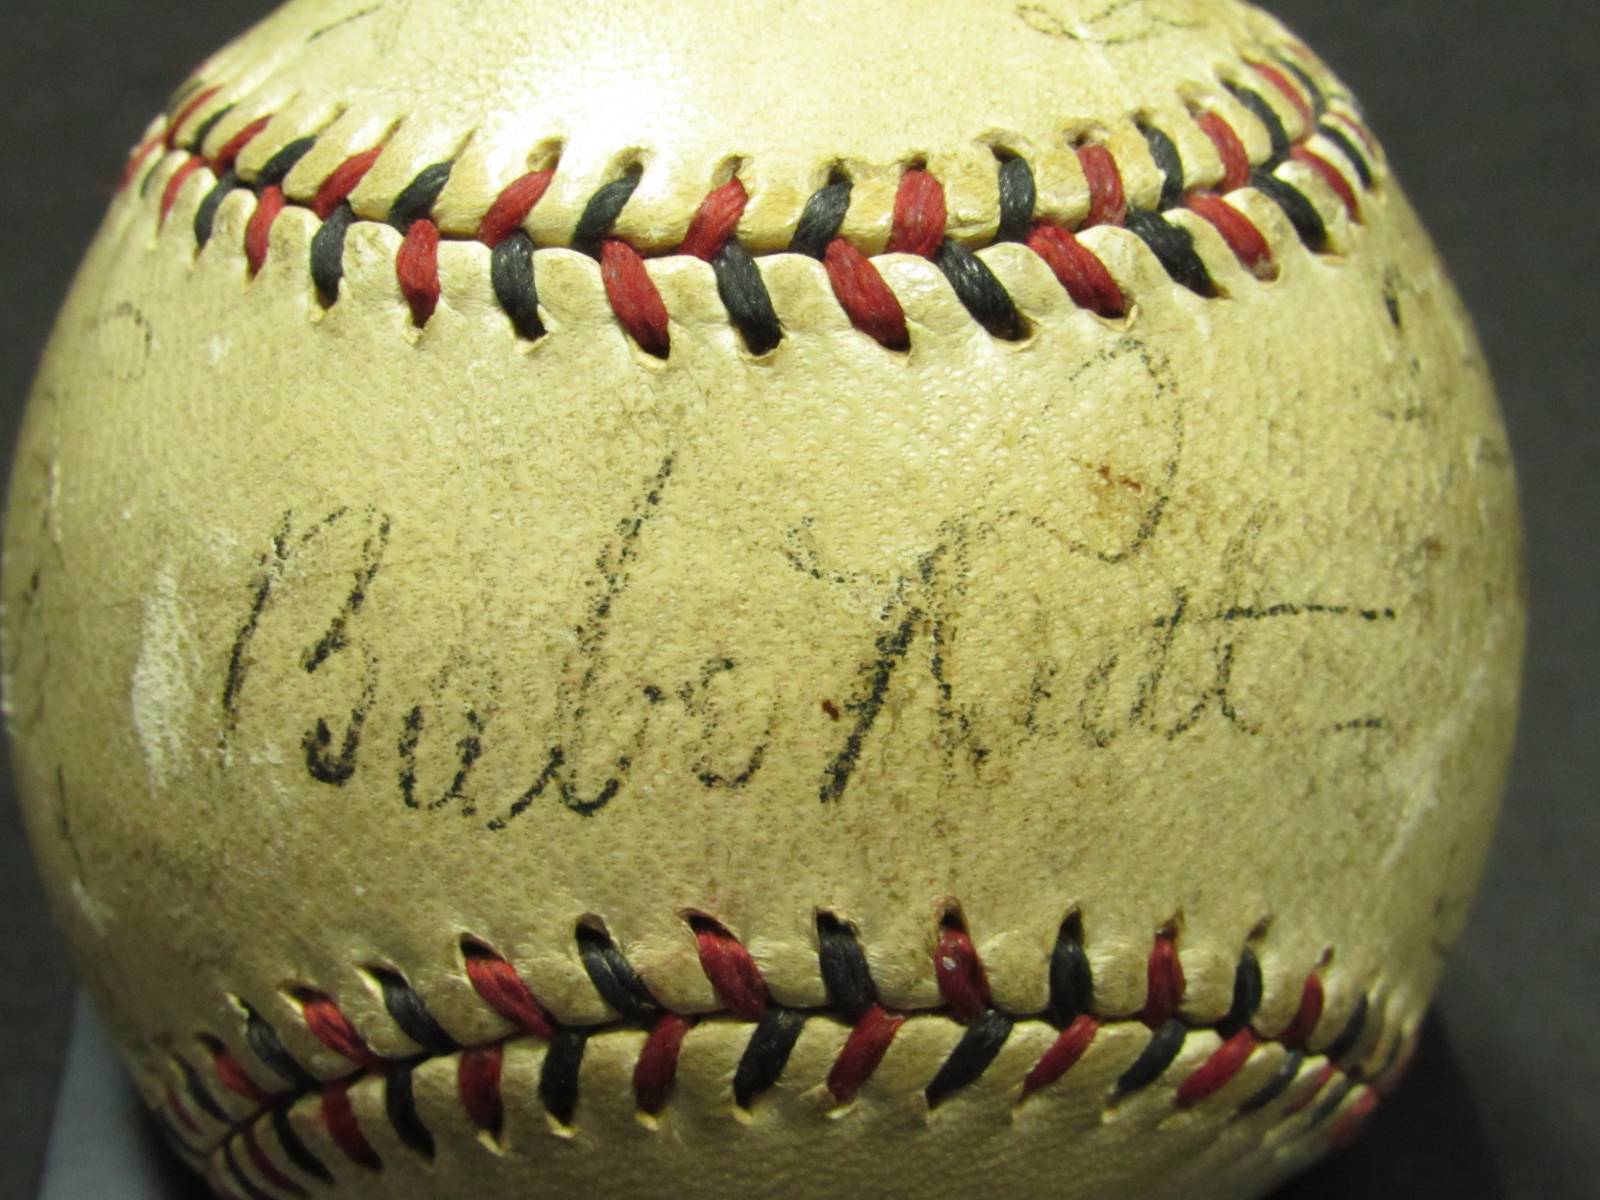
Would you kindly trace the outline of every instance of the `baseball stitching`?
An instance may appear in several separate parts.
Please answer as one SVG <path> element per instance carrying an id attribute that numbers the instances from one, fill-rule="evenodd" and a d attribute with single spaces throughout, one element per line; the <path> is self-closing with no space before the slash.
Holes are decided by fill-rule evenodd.
<path id="1" fill-rule="evenodd" d="M 999 224 L 991 244 L 1022 243 L 1041 258 L 1077 305 L 1110 320 L 1126 316 L 1131 302 L 1100 258 L 1076 234 L 1101 225 L 1126 228 L 1148 246 L 1172 280 L 1204 298 L 1222 295 L 1189 229 L 1166 215 L 1184 209 L 1210 224 L 1245 268 L 1266 282 L 1276 277 L 1279 249 L 1228 195 L 1252 187 L 1280 208 L 1308 252 L 1329 253 L 1328 221 L 1305 191 L 1281 176 L 1285 164 L 1300 164 L 1326 185 L 1354 222 L 1361 221 L 1360 191 L 1375 187 L 1374 146 L 1347 98 L 1331 99 L 1308 71 L 1283 55 L 1247 64 L 1289 110 L 1282 114 L 1262 92 L 1226 79 L 1223 84 L 1267 133 L 1270 155 L 1254 163 L 1235 127 L 1216 110 L 1190 104 L 1193 120 L 1218 151 L 1225 173 L 1213 186 L 1192 184 L 1177 145 L 1165 131 L 1145 121 L 1138 124 L 1164 183 L 1155 208 L 1130 206 L 1118 161 L 1105 145 L 1090 139 L 1075 149 L 1089 193 L 1089 208 L 1075 228 L 1036 216 L 1038 188 L 1028 159 L 996 146 Z M 120 185 L 129 188 L 160 150 L 184 155 L 161 189 L 158 220 L 164 225 L 189 182 L 203 173 L 213 178 L 192 219 L 197 246 L 210 243 L 221 203 L 236 190 L 252 191 L 257 201 L 243 238 L 250 274 L 259 272 L 270 254 L 272 225 L 287 206 L 305 207 L 322 222 L 312 240 L 308 267 L 323 306 L 339 302 L 346 238 L 359 218 L 349 199 L 381 154 L 382 143 L 348 159 L 301 199 L 285 192 L 287 176 L 318 141 L 312 134 L 287 143 L 248 180 L 236 167 L 242 152 L 272 124 L 271 114 L 256 118 L 212 150 L 205 149 L 219 123 L 234 110 L 226 104 L 189 127 L 222 88 L 196 90 L 132 155 Z M 948 235 L 944 188 L 921 163 L 910 163 L 901 176 L 887 251 L 925 257 L 937 266 L 972 319 L 1000 341 L 1021 341 L 1030 328 L 1006 287 L 971 246 Z M 872 259 L 839 233 L 851 201 L 852 181 L 837 168 L 828 183 L 809 198 L 787 250 L 822 262 L 836 299 L 854 326 L 891 352 L 911 346 L 905 311 Z M 593 193 L 572 232 L 570 246 L 597 259 L 606 295 L 620 326 L 641 350 L 663 360 L 671 354 L 670 316 L 640 252 L 611 231 L 643 175 L 636 164 Z M 736 234 L 748 195 L 737 175 L 707 195 L 676 252 L 711 264 L 723 305 L 750 355 L 767 355 L 782 342 L 785 330 L 755 260 Z M 547 165 L 507 184 L 479 221 L 473 238 L 491 249 L 491 284 L 497 300 L 520 337 L 533 341 L 545 335 L 535 276 L 535 244 L 522 227 L 559 168 Z M 448 238 L 431 213 L 451 176 L 453 162 L 443 161 L 423 169 L 389 204 L 384 220 L 403 235 L 394 269 L 415 326 L 425 328 L 440 302 L 439 244 Z M 1286 114 L 1300 127 L 1291 135 Z"/>
<path id="2" fill-rule="evenodd" d="M 412 1074 L 426 1060 L 455 1057 L 459 1105 L 485 1137 L 499 1139 L 505 1114 L 500 1068 L 507 1044 L 530 1038 L 546 1045 L 538 1087 L 540 1103 L 556 1127 L 573 1127 L 580 1108 L 579 1072 L 588 1040 L 620 1027 L 647 1032 L 632 1074 L 635 1107 L 655 1117 L 670 1104 L 681 1048 L 696 1023 L 713 1020 L 747 1024 L 751 1031 L 730 1086 L 733 1105 L 747 1111 L 784 1078 L 790 1055 L 809 1020 L 833 1020 L 851 1030 L 823 1082 L 833 1106 L 846 1109 L 869 1081 L 904 1024 L 913 1018 L 958 1021 L 963 1034 L 921 1089 L 928 1115 L 985 1075 L 1020 1022 L 1044 1021 L 1057 1031 L 1053 1045 L 1010 1090 L 1018 1109 L 1069 1074 L 1106 1026 L 1138 1024 L 1150 1031 L 1146 1045 L 1103 1100 L 1112 1107 L 1161 1080 L 1193 1034 L 1209 1030 L 1221 1044 L 1175 1086 L 1172 1105 L 1189 1109 L 1218 1095 L 1265 1045 L 1287 1052 L 1267 1082 L 1231 1104 L 1241 1118 L 1278 1106 L 1280 1121 L 1307 1112 L 1307 1129 L 1333 1121 L 1330 1138 L 1348 1140 L 1403 1070 L 1411 1039 L 1381 1029 L 1380 1005 L 1363 993 L 1342 1021 L 1327 1021 L 1322 977 L 1332 953 L 1306 975 L 1295 1016 L 1280 1032 L 1257 1029 L 1264 979 L 1255 951 L 1247 944 L 1238 959 L 1230 1010 L 1210 1024 L 1184 1016 L 1185 980 L 1176 921 L 1157 931 L 1147 962 L 1145 1003 L 1136 1014 L 1097 1014 L 1092 973 L 1077 913 L 1062 922 L 1048 965 L 1049 1008 L 1043 1013 L 1011 1013 L 995 1005 L 982 962 L 959 911 L 950 910 L 938 926 L 931 964 L 944 1007 L 929 1015 L 892 1011 L 882 1004 L 855 929 L 829 912 L 817 914 L 817 964 L 830 1001 L 825 1008 L 797 1008 L 776 1003 L 751 953 L 724 926 L 708 916 L 688 915 L 702 969 L 723 1007 L 719 1013 L 676 1013 L 655 996 L 605 927 L 587 922 L 574 929 L 577 954 L 592 986 L 616 1018 L 602 1025 L 566 1024 L 551 1015 L 513 964 L 479 939 L 463 938 L 460 969 L 481 1001 L 505 1020 L 511 1032 L 499 1040 L 464 1046 L 442 1027 L 416 989 L 392 967 L 368 967 L 389 1017 L 417 1052 L 388 1055 L 377 1052 L 332 996 L 310 985 L 287 989 L 309 1035 L 351 1065 L 343 1076 L 319 1080 L 290 1053 L 274 1027 L 244 998 L 234 1001 L 243 1018 L 242 1040 L 261 1068 L 248 1069 L 220 1037 L 204 1033 L 196 1039 L 210 1059 L 213 1084 L 181 1053 L 171 1059 L 176 1084 L 166 1087 L 163 1125 L 179 1150 L 207 1165 L 226 1196 L 305 1196 L 299 1179 L 332 1182 L 333 1175 L 300 1133 L 296 1122 L 313 1124 L 349 1164 L 377 1173 L 385 1164 L 361 1128 L 350 1089 L 368 1078 L 382 1079 L 385 1115 L 397 1140 L 425 1161 L 435 1156 L 434 1136 L 413 1102 Z M 220 1102 L 216 1089 L 247 1106 L 241 1116 Z M 241 1154 L 248 1160 L 264 1189 L 243 1170 Z M 1363 1069 L 1387 1045 L 1378 1068 Z"/>

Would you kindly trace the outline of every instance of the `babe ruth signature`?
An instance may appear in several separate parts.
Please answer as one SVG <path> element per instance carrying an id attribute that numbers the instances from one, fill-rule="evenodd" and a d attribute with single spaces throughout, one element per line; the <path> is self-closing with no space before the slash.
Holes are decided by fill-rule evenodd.
<path id="1" fill-rule="evenodd" d="M 856 767 L 895 731 L 886 714 L 930 696 L 946 769 L 979 780 L 1039 743 L 1067 741 L 1090 755 L 1133 737 L 1174 742 L 1212 724 L 1243 740 L 1385 729 L 1388 719 L 1338 663 L 1316 667 L 1312 649 L 1331 626 L 1374 631 L 1401 621 L 1394 607 L 1344 596 L 1262 594 L 1244 583 L 1253 539 L 1272 514 L 1259 508 L 1228 543 L 1210 576 L 1173 584 L 1140 618 L 1087 639 L 1046 629 L 1048 598 L 1011 610 L 1004 677 L 982 674 L 995 649 L 967 618 L 994 556 L 1041 532 L 1038 521 L 1015 512 L 951 519 L 908 571 L 861 571 L 833 561 L 821 519 L 784 531 L 779 548 L 800 589 L 850 593 L 869 602 L 841 609 L 858 614 L 854 660 L 837 664 L 838 693 L 781 697 L 750 720 L 726 720 L 753 701 L 740 684 L 753 664 L 716 652 L 684 678 L 650 678 L 618 667 L 610 643 L 621 603 L 643 556 L 672 553 L 650 537 L 652 520 L 671 501 L 676 461 L 669 455 L 618 510 L 613 533 L 593 554 L 581 624 L 536 676 L 510 679 L 492 651 L 466 643 L 443 648 L 443 664 L 423 686 L 383 666 L 395 650 L 369 612 L 400 525 L 378 510 L 341 509 L 311 523 L 285 514 L 248 588 L 219 696 L 222 749 L 272 724 L 272 737 L 298 742 L 302 767 L 315 783 L 340 789 L 362 772 L 392 779 L 396 803 L 420 812 L 454 812 L 503 831 L 535 805 L 555 805 L 591 817 L 626 798 L 637 760 L 663 724 L 682 743 L 683 786 L 738 791 L 758 783 L 785 722 L 824 721 L 831 745 L 811 766 L 813 803 L 843 805 L 860 791 Z M 497 717 L 536 702 L 550 715 L 535 737 L 497 738 Z M 490 757 L 518 762 L 519 790 L 481 795 L 474 784 Z M 1281 693 L 1283 672 L 1321 672 L 1303 683 L 1316 706 L 1289 714 L 1267 697 Z M 262 658 L 263 632 L 276 622 L 294 636 L 295 654 Z M 1104 552 L 1082 556 L 1111 583 L 1126 558 Z M 1158 501 L 1133 535 L 1141 546 L 1160 531 Z M 272 699 L 288 694 L 307 698 L 309 712 Z M 979 630 L 1009 627 L 986 618 Z"/>

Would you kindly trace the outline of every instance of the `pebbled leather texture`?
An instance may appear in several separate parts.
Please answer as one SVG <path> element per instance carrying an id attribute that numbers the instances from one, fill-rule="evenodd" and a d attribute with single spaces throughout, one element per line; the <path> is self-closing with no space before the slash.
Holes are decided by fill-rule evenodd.
<path id="1" fill-rule="evenodd" d="M 37 381 L 16 459 L 5 540 L 3 692 L 29 830 L 62 927 L 143 1093 L 221 1196 L 440 1197 L 953 1197 L 983 1188 L 1019 1200 L 1258 1196 L 1351 1133 L 1402 1065 L 1477 885 L 1513 734 L 1524 620 L 1515 478 L 1490 379 L 1451 284 L 1352 100 L 1308 51 L 1262 12 L 1226 0 L 661 4 L 292 2 L 202 65 L 150 129 L 64 309 Z M 827 250 L 797 252 L 809 203 L 840 177 L 851 189 Z M 696 214 L 736 178 L 744 208 L 710 245 Z M 511 232 L 482 233 L 503 197 L 539 191 Z M 781 336 L 757 348 L 733 318 L 766 304 Z M 619 178 L 634 184 L 593 240 L 584 221 Z M 318 206 L 342 167 L 377 146 L 333 204 Z M 1071 1069 L 1027 1085 L 1051 1048 Z M 1104 270 L 1080 295 L 1063 271 Z"/>

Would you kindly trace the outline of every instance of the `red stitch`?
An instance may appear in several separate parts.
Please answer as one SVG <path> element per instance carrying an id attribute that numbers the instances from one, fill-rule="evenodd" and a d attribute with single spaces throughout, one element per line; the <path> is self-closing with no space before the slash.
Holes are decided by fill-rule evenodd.
<path id="1" fill-rule="evenodd" d="M 1251 67 L 1278 90 L 1295 107 L 1302 119 L 1304 129 L 1309 130 L 1316 125 L 1316 114 L 1310 102 L 1301 91 L 1288 77 L 1284 72 L 1271 64 L 1260 62 L 1250 62 Z"/>
<path id="2" fill-rule="evenodd" d="M 504 1018 L 523 1031 L 543 1040 L 552 1039 L 554 1032 L 552 1020 L 515 970 L 507 961 L 482 947 L 468 944 L 465 948 L 465 968 L 470 982 L 479 996 Z"/>
<path id="3" fill-rule="evenodd" d="M 944 924 L 935 953 L 936 975 L 941 995 L 959 1018 L 965 1021 L 976 1020 L 993 1005 L 985 970 L 967 931 L 953 924 Z"/>
<path id="4" fill-rule="evenodd" d="M 270 246 L 270 232 L 273 224 L 284 209 L 286 202 L 282 189 L 273 184 L 262 191 L 257 206 L 248 223 L 245 236 L 245 247 L 249 273 L 253 276 L 260 271 L 266 260 Z"/>
<path id="5" fill-rule="evenodd" d="M 309 1031 L 324 1045 L 335 1052 L 369 1070 L 381 1071 L 387 1067 L 387 1060 L 370 1049 L 351 1023 L 330 997 L 310 989 L 301 989 L 295 993 L 295 998 L 301 1003 L 303 1016 Z"/>
<path id="6" fill-rule="evenodd" d="M 1077 305 L 1107 318 L 1121 317 L 1126 311 L 1126 301 L 1120 289 L 1101 260 L 1067 229 L 1049 222 L 1038 222 L 1027 239 L 1028 246 L 1046 262 Z"/>
<path id="7" fill-rule="evenodd" d="M 1077 155 L 1088 185 L 1090 196 L 1090 209 L 1082 227 L 1089 227 L 1102 224 L 1119 225 L 1126 223 L 1127 203 L 1122 177 L 1117 163 L 1107 147 L 1097 144 L 1087 144 L 1077 148 Z"/>
<path id="8" fill-rule="evenodd" d="M 170 1114 L 181 1126 L 197 1136 L 201 1135 L 201 1130 L 198 1124 L 182 1103 L 174 1089 L 169 1084 L 165 1091 L 165 1104 Z"/>
<path id="9" fill-rule="evenodd" d="M 258 119 L 242 129 L 221 148 L 214 159 L 214 167 L 219 173 L 231 169 L 238 157 L 250 142 L 264 130 L 273 118 L 269 115 Z"/>
<path id="10" fill-rule="evenodd" d="M 1377 1091 L 1369 1088 L 1364 1090 L 1361 1096 L 1333 1126 L 1330 1133 L 1331 1140 L 1335 1148 L 1342 1149 L 1348 1146 L 1358 1135 L 1367 1120 L 1379 1104 L 1380 1096 Z"/>
<path id="11" fill-rule="evenodd" d="M 206 103 L 218 94 L 220 87 L 212 87 L 199 93 L 184 104 L 171 120 L 165 133 L 165 144 L 168 149 L 175 148 L 178 135 L 185 123 Z"/>
<path id="12" fill-rule="evenodd" d="M 824 264 L 837 299 L 855 327 L 891 350 L 902 351 L 909 347 L 909 337 L 904 312 L 898 300 L 871 261 L 857 248 L 843 238 L 834 238 L 824 253 Z"/>
<path id="13" fill-rule="evenodd" d="M 121 173 L 115 190 L 120 193 L 128 188 L 142 166 L 156 149 L 163 145 L 164 139 L 162 135 L 156 135 L 141 143 L 130 156 Z"/>
<path id="14" fill-rule="evenodd" d="M 1280 1036 L 1278 1040 L 1291 1049 L 1303 1048 L 1313 1034 L 1321 1019 L 1325 1000 L 1324 991 L 1320 977 L 1314 973 L 1308 976 L 1303 987 L 1300 1006 L 1289 1026 Z"/>
<path id="15" fill-rule="evenodd" d="M 205 1042 L 212 1055 L 213 1068 L 219 1080 L 226 1089 L 263 1108 L 270 1107 L 275 1098 L 259 1086 L 227 1048 L 219 1041 L 206 1037 Z"/>
<path id="16" fill-rule="evenodd" d="M 306 1197 L 308 1193 L 280 1170 L 267 1156 L 260 1145 L 254 1127 L 246 1125 L 243 1134 L 244 1145 L 248 1156 L 258 1172 L 267 1183 L 273 1187 L 297 1197 Z"/>
<path id="17" fill-rule="evenodd" d="M 1305 1096 L 1284 1110 L 1284 1117 L 1293 1116 L 1307 1109 L 1338 1072 L 1337 1065 L 1328 1062 L 1319 1072 L 1312 1086 Z"/>
<path id="18" fill-rule="evenodd" d="M 1169 926 L 1157 935 L 1147 966 L 1147 1002 L 1139 1017 L 1151 1030 L 1158 1029 L 1176 1014 L 1186 989 L 1186 982 L 1176 944 L 1176 930 Z"/>
<path id="19" fill-rule="evenodd" d="M 1247 1028 L 1239 1031 L 1219 1047 L 1202 1066 L 1184 1080 L 1177 1092 L 1177 1103 L 1180 1108 L 1191 1107 L 1215 1094 L 1236 1076 L 1253 1054 L 1257 1046 L 1254 1034 Z"/>
<path id="20" fill-rule="evenodd" d="M 1270 245 L 1258 227 L 1243 214 L 1221 197 L 1210 193 L 1193 193 L 1186 199 L 1187 206 L 1215 227 L 1242 264 L 1260 278 L 1274 278 L 1277 274 Z"/>
<path id="21" fill-rule="evenodd" d="M 936 178 L 924 168 L 913 168 L 904 174 L 897 194 L 891 234 L 887 246 L 888 253 L 906 253 L 932 258 L 946 238 L 947 210 L 943 187 Z"/>
<path id="22" fill-rule="evenodd" d="M 478 240 L 491 248 L 495 247 L 523 224 L 529 214 L 545 193 L 554 175 L 553 168 L 529 173 L 512 182 L 499 195 L 481 220 L 476 235 Z"/>
<path id="23" fill-rule="evenodd" d="M 426 325 L 436 310 L 441 294 L 438 271 L 439 228 L 431 221 L 424 219 L 413 222 L 396 257 L 397 278 L 410 308 L 414 324 L 420 329 Z"/>
<path id="24" fill-rule="evenodd" d="M 689 1019 L 674 1013 L 666 1013 L 657 1020 L 641 1050 L 634 1069 L 633 1082 L 637 1106 L 641 1111 L 654 1115 L 661 1111 L 674 1085 L 681 1044 L 693 1023 Z"/>
<path id="25" fill-rule="evenodd" d="M 1209 138 L 1217 150 L 1225 171 L 1216 189 L 1221 192 L 1227 192 L 1248 186 L 1253 171 L 1248 151 L 1240 137 L 1227 120 L 1218 113 L 1206 111 L 1195 116 L 1196 124 Z"/>
<path id="26" fill-rule="evenodd" d="M 722 1001 L 742 1020 L 759 1021 L 766 1015 L 770 1002 L 770 995 L 759 969 L 746 949 L 727 930 L 708 922 L 697 922 L 695 928 L 702 968 Z"/>
<path id="27" fill-rule="evenodd" d="M 1022 1095 L 1024 1099 L 1059 1080 L 1076 1064 L 1091 1045 L 1101 1025 L 1094 1017 L 1083 1013 L 1061 1032 L 1055 1042 L 1029 1073 L 1023 1084 Z"/>
<path id="28" fill-rule="evenodd" d="M 192 156 L 181 165 L 169 179 L 163 191 L 159 208 L 158 225 L 164 225 L 174 205 L 183 186 L 191 176 L 205 164 L 203 159 Z"/>
<path id="29" fill-rule="evenodd" d="M 311 204 L 312 211 L 322 220 L 326 220 L 353 192 L 375 163 L 384 148 L 379 145 L 348 159 L 333 171 L 319 188 Z"/>
<path id="30" fill-rule="evenodd" d="M 827 1086 L 838 1105 L 847 1104 L 856 1097 L 860 1089 L 877 1069 L 894 1037 L 905 1021 L 904 1016 L 892 1016 L 880 1005 L 873 1004 L 855 1025 L 828 1075 Z"/>
<path id="31" fill-rule="evenodd" d="M 734 235 L 748 201 L 748 195 L 741 181 L 735 178 L 708 194 L 699 208 L 679 249 L 680 253 L 693 256 L 709 262 L 721 251 L 728 238 Z"/>
<path id="32" fill-rule="evenodd" d="M 501 1089 L 503 1054 L 501 1045 L 494 1044 L 490 1046 L 463 1050 L 458 1060 L 457 1083 L 459 1100 L 469 1117 L 479 1128 L 495 1133 L 501 1128 L 504 1110 Z"/>
<path id="33" fill-rule="evenodd" d="M 382 1162 L 361 1131 L 349 1097 L 348 1083 L 325 1083 L 321 1090 L 321 1119 L 332 1141 L 347 1158 L 359 1165 L 374 1171 L 382 1170 Z"/>
<path id="34" fill-rule="evenodd" d="M 1291 152 L 1291 157 L 1313 169 L 1338 195 L 1352 218 L 1360 220 L 1359 200 L 1352 184 L 1331 162 L 1304 146 L 1295 146 Z"/>
<path id="35" fill-rule="evenodd" d="M 601 242 L 601 276 L 613 310 L 624 328 L 645 351 L 659 357 L 666 357 L 670 347 L 668 316 L 665 305 L 638 252 L 626 243 L 609 237 Z"/>

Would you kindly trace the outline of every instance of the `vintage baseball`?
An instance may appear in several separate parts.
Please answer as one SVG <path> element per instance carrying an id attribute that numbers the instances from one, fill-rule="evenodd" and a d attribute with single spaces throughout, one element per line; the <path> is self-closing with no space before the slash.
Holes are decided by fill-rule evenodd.
<path id="1" fill-rule="evenodd" d="M 1234 0 L 399 1 L 295 0 L 199 67 L 137 146 L 44 356 L 13 469 L 4 557 L 4 707 L 31 837 L 57 916 L 145 1101 L 219 1197 L 488 1200 L 1256 1198 L 1354 1135 L 1402 1073 L 1483 866 L 1512 738 L 1525 621 L 1514 474 L 1492 386 L 1466 314 L 1354 99 L 1311 52 L 1268 15 Z"/>

